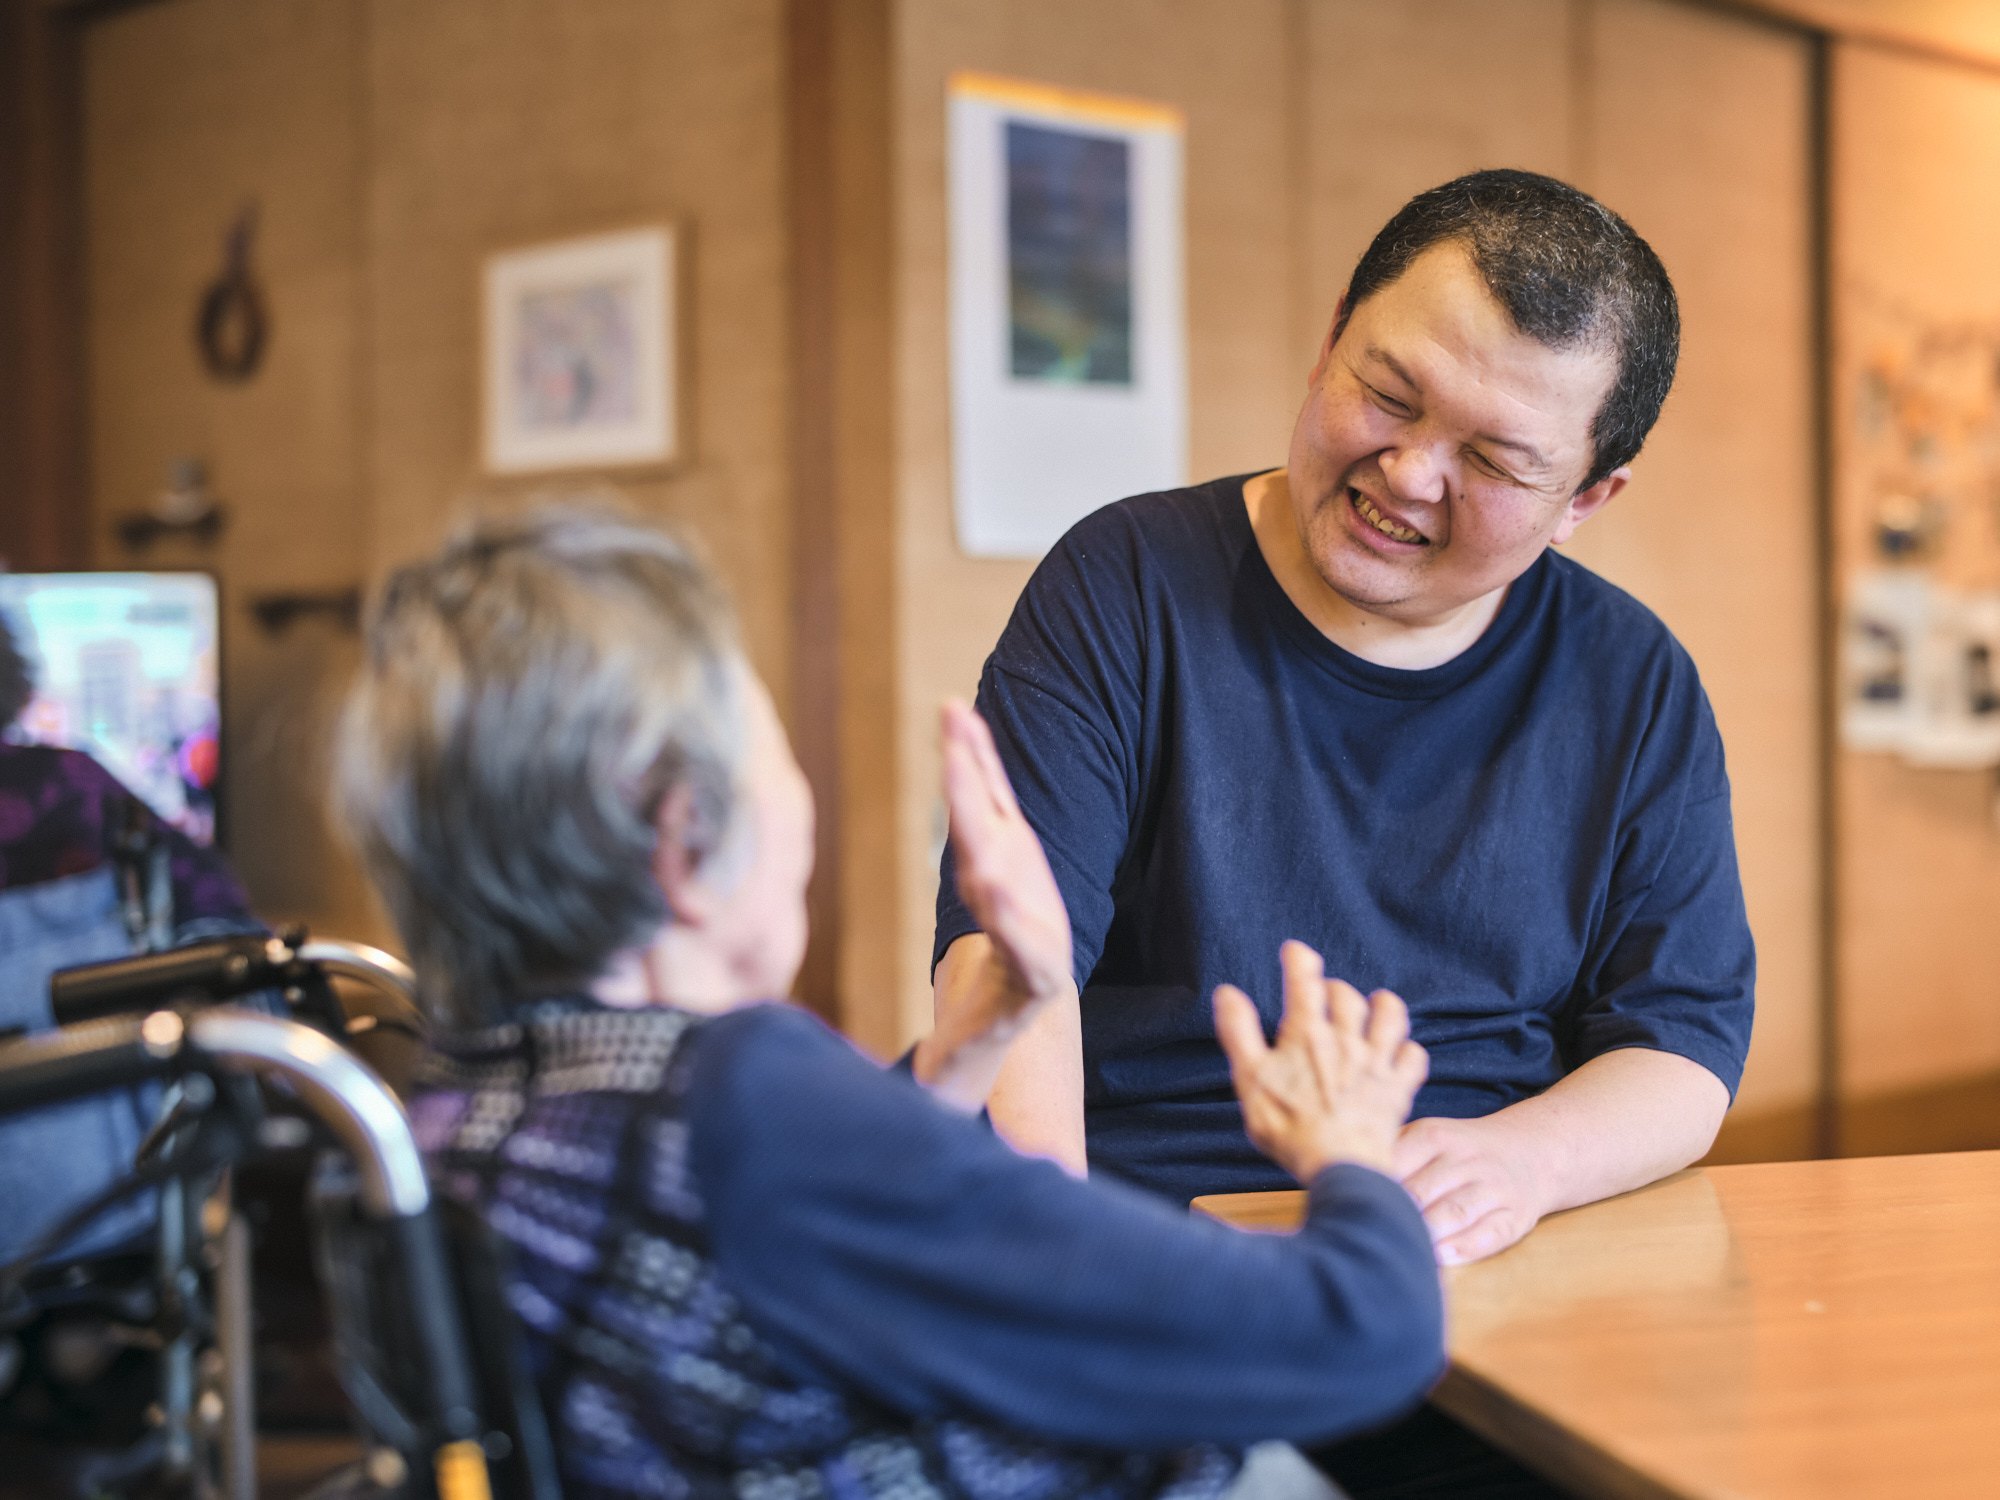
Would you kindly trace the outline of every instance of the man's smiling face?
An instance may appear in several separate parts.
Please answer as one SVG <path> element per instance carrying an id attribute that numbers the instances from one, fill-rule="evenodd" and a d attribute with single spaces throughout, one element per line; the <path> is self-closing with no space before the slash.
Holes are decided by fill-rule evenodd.
<path id="1" fill-rule="evenodd" d="M 1402 275 L 1354 308 L 1338 338 L 1323 350 L 1293 434 L 1286 478 L 1302 543 L 1322 581 L 1352 606 L 1408 624 L 1436 623 L 1503 588 L 1621 488 L 1630 472 L 1622 468 L 1579 493 L 1593 460 L 1591 428 L 1617 373 L 1614 352 L 1591 344 L 1554 350 L 1520 332 L 1484 284 L 1464 247 L 1447 241 L 1422 252 Z"/>

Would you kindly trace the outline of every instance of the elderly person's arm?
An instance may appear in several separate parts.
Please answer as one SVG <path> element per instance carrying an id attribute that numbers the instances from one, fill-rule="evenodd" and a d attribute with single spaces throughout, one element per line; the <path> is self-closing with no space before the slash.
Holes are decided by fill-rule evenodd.
<path id="1" fill-rule="evenodd" d="M 1051 1158 L 1080 1175 L 1085 1163 L 1084 1062 L 1078 986 L 1097 966 L 1115 915 L 1114 885 L 1130 850 L 1145 797 L 1149 651 L 1145 580 L 1149 572 L 1147 539 L 1128 517 L 1107 512 L 1073 530 L 1036 570 L 982 674 L 976 703 L 1062 894 L 1073 935 L 1073 966 L 1061 991 L 1042 1000 L 1007 1049 L 985 1100 L 993 1126 L 1020 1151 Z M 956 824 L 940 875 L 933 973 L 936 1011 L 941 1028 L 960 1010 L 978 1006 L 990 972 L 992 935 L 959 890 L 954 868 L 960 835 Z"/>
<path id="2" fill-rule="evenodd" d="M 1113 1184 L 1086 1184 L 1017 1154 L 969 1121 L 936 1108 L 908 1083 L 878 1073 L 807 1017 L 768 1007 L 714 1021 L 696 1042 L 691 1156 L 717 1263 L 749 1316 L 782 1351 L 909 1415 L 974 1414 L 1031 1437 L 1116 1451 L 1281 1438 L 1312 1444 L 1381 1423 L 1414 1403 L 1442 1368 L 1441 1300 L 1427 1235 L 1409 1197 L 1381 1170 L 1424 1065 L 1398 1001 L 1326 983 L 1309 949 L 1286 948 L 1287 1012 L 1275 1046 L 1267 1046 L 1248 998 L 1224 990 L 1216 1014 L 1254 1140 L 1311 1189 L 1307 1224 L 1297 1237 L 1246 1236 Z"/>
<path id="3" fill-rule="evenodd" d="M 1021 812 L 986 723 L 966 705 L 952 702 L 941 713 L 944 788 L 951 821 L 955 884 L 959 898 L 983 928 L 954 942 L 938 968 L 934 1030 L 917 1045 L 913 1072 L 942 1102 L 968 1113 L 990 1106 L 995 1122 L 1018 1151 L 1054 1159 L 1076 1176 L 1085 1174 L 1080 1023 L 1068 914 L 1037 835 Z M 996 1082 L 1004 1080 L 1008 1092 L 996 1094 Z"/>

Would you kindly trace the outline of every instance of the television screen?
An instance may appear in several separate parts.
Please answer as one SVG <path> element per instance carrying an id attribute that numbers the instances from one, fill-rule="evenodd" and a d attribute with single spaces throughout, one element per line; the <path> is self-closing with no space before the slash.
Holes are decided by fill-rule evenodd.
<path id="1" fill-rule="evenodd" d="M 87 751 L 168 822 L 202 844 L 214 842 L 220 763 L 219 727 L 218 608 L 215 580 L 204 573 L 0 574 L 0 610 L 34 676 L 35 696 L 7 733 L 8 739 Z"/>

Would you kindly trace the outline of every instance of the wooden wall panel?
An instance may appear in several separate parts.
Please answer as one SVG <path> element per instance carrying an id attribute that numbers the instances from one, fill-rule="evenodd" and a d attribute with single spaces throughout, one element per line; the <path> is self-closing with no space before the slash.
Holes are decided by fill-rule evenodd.
<path id="1" fill-rule="evenodd" d="M 897 355 L 897 671 L 895 783 L 901 970 L 894 1029 L 905 1040 L 929 1023 L 928 965 L 941 819 L 934 726 L 937 704 L 948 694 L 969 695 L 1032 565 L 965 558 L 952 533 L 948 434 L 945 155 L 945 80 L 960 67 L 1163 102 L 1185 110 L 1191 474 L 1196 478 L 1281 463 L 1305 367 L 1299 364 L 1288 217 L 1295 174 L 1289 101 L 1295 16 L 1282 0 L 1227 4 L 1196 0 L 937 0 L 900 6 L 896 69 Z"/>
<path id="2" fill-rule="evenodd" d="M 1988 68 L 2000 68 L 2000 9 L 1989 0 L 1741 0 L 1746 8 L 1823 30 L 1841 38 L 1884 45 L 1936 60 L 1970 61 Z"/>
<path id="3" fill-rule="evenodd" d="M 30 0 L 0 0 L 0 495 L 0 566 L 44 570 L 85 566 L 90 553 L 84 316 L 81 26 L 77 19 Z"/>
<path id="4" fill-rule="evenodd" d="M 1675 388 L 1625 493 L 1581 530 L 1568 551 L 1658 611 L 1697 662 L 1724 736 L 1747 903 L 1759 948 L 1758 1014 L 1751 1061 L 1738 1102 L 1744 1112 L 1807 1104 L 1816 1093 L 1820 998 L 1819 699 L 1808 196 L 1808 54 L 1804 40 L 1775 28 L 1660 0 L 1595 0 L 1580 55 L 1584 156 L 1577 180 L 1629 219 L 1657 250 L 1675 281 L 1683 315 L 1683 352 Z"/>
<path id="5" fill-rule="evenodd" d="M 1837 573 L 1843 584 L 1870 561 L 1868 537 L 1875 497 L 1853 424 L 1864 361 L 1878 344 L 1901 345 L 1923 326 L 2000 325 L 2000 81 L 1994 75 L 1855 46 L 1836 52 L 1834 78 L 1836 349 L 1834 380 L 1838 448 Z M 1993 774 L 1912 769 L 1889 755 L 1841 752 L 1837 777 L 1840 857 L 1837 936 L 1844 1090 L 1859 1097 L 2000 1067 L 2000 831 L 1995 827 Z M 1958 582 L 2000 585 L 2000 550 L 1989 496 L 1956 495 L 1939 571 Z"/>
<path id="6" fill-rule="evenodd" d="M 321 819 L 325 741 L 334 701 L 353 664 L 353 640 L 323 622 L 301 622 L 275 638 L 253 627 L 245 603 L 264 590 L 343 588 L 361 580 L 365 551 L 360 503 L 357 356 L 361 327 L 359 229 L 358 10 L 350 4 L 287 0 L 247 8 L 230 0 L 183 0 L 116 13 L 87 31 L 85 105 L 92 494 L 98 566 L 215 566 L 223 581 L 228 825 L 233 856 L 256 905 L 270 918 L 305 918 L 321 929 L 375 935 L 379 930 L 357 874 Z M 220 384 L 202 371 L 192 335 L 199 295 L 221 267 L 224 230 L 252 199 L 260 211 L 253 263 L 269 303 L 270 337 L 264 367 L 246 384 Z M 202 457 L 229 509 L 229 529 L 213 549 L 172 542 L 133 552 L 114 537 L 116 519 L 149 503 L 178 455 Z"/>
<path id="7" fill-rule="evenodd" d="M 561 488 L 562 480 L 490 485 L 479 473 L 479 293 L 482 259 L 494 250 L 607 228 L 677 219 L 688 231 L 685 377 L 692 383 L 690 460 L 670 474 L 609 477 L 640 506 L 687 527 L 703 541 L 736 591 L 752 656 L 782 705 L 789 700 L 789 551 L 782 12 L 777 0 L 712 5 L 633 0 L 423 5 L 374 0 L 369 6 L 366 264 L 370 561 L 379 566 L 426 547 L 469 494 Z"/>
<path id="8" fill-rule="evenodd" d="M 238 863 L 262 911 L 380 937 L 380 919 L 321 819 L 326 723 L 353 663 L 353 640 L 313 623 L 267 640 L 248 627 L 241 605 L 264 589 L 341 588 L 431 544 L 468 498 L 575 484 L 488 485 L 477 467 L 481 259 L 493 249 L 601 228 L 678 218 L 690 232 L 686 302 L 692 457 L 675 471 L 616 480 L 640 505 L 695 532 L 737 591 L 750 651 L 782 705 L 789 700 L 791 593 L 781 10 L 777 0 L 666 6 L 640 0 L 413 6 L 371 0 L 178 0 L 117 13 L 91 26 L 86 57 L 94 493 L 98 562 L 204 563 L 207 554 L 170 544 L 136 560 L 111 540 L 111 523 L 157 491 L 172 456 L 207 456 L 233 522 L 214 558 L 227 590 L 231 820 Z M 272 343 L 264 371 L 237 388 L 201 376 L 189 336 L 197 295 L 219 264 L 222 230 L 247 198 L 262 205 L 256 264 L 272 306 Z"/>
<path id="9" fill-rule="evenodd" d="M 1302 90 L 1306 140 L 1303 181 L 1307 317 L 1301 349 L 1300 384 L 1355 262 L 1384 222 L 1415 193 L 1475 169 L 1511 166 L 1566 177 L 1574 170 L 1576 119 L 1571 57 L 1578 7 L 1569 0 L 1413 0 L 1391 5 L 1372 0 L 1317 0 L 1308 6 Z"/>
<path id="10" fill-rule="evenodd" d="M 794 301 L 793 381 L 788 418 L 793 447 L 796 748 L 819 793 L 819 869 L 813 888 L 814 935 L 800 987 L 804 996 L 834 1000 L 846 1031 L 866 1049 L 892 1056 L 902 1043 L 896 996 L 901 966 L 899 896 L 894 879 L 897 788 L 894 780 L 895 622 L 891 364 L 893 284 L 891 0 L 787 0 L 791 272 Z"/>

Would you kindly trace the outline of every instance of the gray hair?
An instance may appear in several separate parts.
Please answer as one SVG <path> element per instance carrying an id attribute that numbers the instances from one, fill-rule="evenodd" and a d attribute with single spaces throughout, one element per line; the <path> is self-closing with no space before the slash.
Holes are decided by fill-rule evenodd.
<path id="1" fill-rule="evenodd" d="M 503 1021 L 520 1002 L 589 983 L 618 952 L 645 943 L 668 917 L 654 871 L 661 800 L 678 787 L 689 797 L 688 851 L 699 860 L 718 849 L 729 820 L 743 740 L 743 664 L 732 611 L 718 583 L 682 542 L 598 503 L 544 504 L 516 515 L 475 519 L 433 557 L 395 571 L 371 605 L 363 669 L 343 714 L 336 755 L 335 804 L 402 936 L 438 1021 L 469 1027 Z"/>

